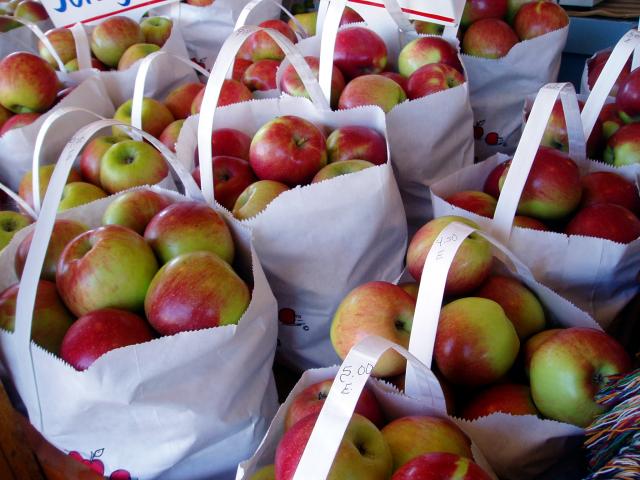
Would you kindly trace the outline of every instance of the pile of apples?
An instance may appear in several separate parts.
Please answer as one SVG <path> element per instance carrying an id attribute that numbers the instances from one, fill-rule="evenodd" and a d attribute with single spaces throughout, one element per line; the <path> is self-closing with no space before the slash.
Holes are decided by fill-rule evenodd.
<path id="1" fill-rule="evenodd" d="M 449 479 L 486 480 L 492 478 L 473 461 L 470 438 L 450 420 L 433 416 L 404 416 L 388 422 L 372 390 L 366 386 L 361 394 L 352 417 L 336 454 L 328 479 L 407 480 L 445 480 Z M 276 449 L 274 464 L 265 466 L 253 475 L 250 480 L 288 480 L 292 479 L 322 407 L 333 382 L 329 379 L 309 386 L 293 398 L 286 413 L 285 432 Z"/>
<path id="2" fill-rule="evenodd" d="M 538 415 L 583 427 L 589 424 L 603 409 L 593 400 L 605 376 L 628 371 L 631 367 L 631 360 L 621 345 L 605 333 L 595 329 L 575 327 L 567 328 L 551 327 L 543 306 L 533 292 L 517 279 L 495 273 L 491 245 L 482 237 L 473 234 L 461 244 L 446 279 L 445 300 L 440 312 L 434 349 L 435 365 L 445 388 L 452 396 L 449 403 L 458 415 L 469 420 L 497 412 L 519 415 Z M 367 335 L 378 335 L 408 348 L 415 308 L 417 284 L 399 285 L 378 281 L 359 286 L 345 297 L 334 314 L 330 333 L 335 352 L 344 359 L 350 348 Z M 441 231 L 452 221 L 459 221 L 475 227 L 474 223 L 460 217 L 439 217 L 424 225 L 411 240 L 406 257 L 407 269 L 418 283 L 422 277 L 425 258 Z M 373 374 L 380 377 L 392 377 L 404 374 L 405 360 L 395 352 L 387 352 L 375 368 Z"/>
<path id="3" fill-rule="evenodd" d="M 538 230 L 562 232 L 568 235 L 580 235 L 602 238 L 621 243 L 629 243 L 640 237 L 640 198 L 637 186 L 614 172 L 592 172 L 581 177 L 578 166 L 567 154 L 549 147 L 539 147 L 530 172 L 518 204 L 514 225 Z M 444 200 L 465 210 L 490 218 L 494 215 L 498 197 L 510 165 L 509 160 L 495 167 L 486 178 L 482 191 L 459 191 Z"/>
<path id="4" fill-rule="evenodd" d="M 13 0 L 3 3 L 0 7 L 0 15 L 6 16 L 10 16 L 35 23 L 48 19 L 49 17 L 44 7 L 39 1 L 33 0 Z M 23 24 L 3 17 L 0 21 L 0 32 L 6 32 L 19 27 L 23 26 Z"/>
<path id="5" fill-rule="evenodd" d="M 238 323 L 249 304 L 252 295 L 246 283 L 232 268 L 235 247 L 231 232 L 222 217 L 206 204 L 192 202 L 174 202 L 166 196 L 148 189 L 138 189 L 122 194 L 107 207 L 102 218 L 103 226 L 90 230 L 80 222 L 68 219 L 57 219 L 47 250 L 38 287 L 33 319 L 33 341 L 79 370 L 84 370 L 107 351 L 152 340 L 159 336 Z M 19 281 L 0 294 L 0 327 L 13 331 Z M 21 277 L 33 236 L 31 232 L 18 246 L 15 258 L 16 276 Z"/>

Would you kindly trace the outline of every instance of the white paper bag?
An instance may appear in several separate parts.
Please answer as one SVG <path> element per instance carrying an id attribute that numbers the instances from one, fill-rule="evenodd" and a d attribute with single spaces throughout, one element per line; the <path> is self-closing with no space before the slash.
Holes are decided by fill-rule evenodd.
<path id="1" fill-rule="evenodd" d="M 572 84 L 550 84 L 541 89 L 526 126 L 496 208 L 494 219 L 479 216 L 449 204 L 445 199 L 452 194 L 464 190 L 480 190 L 489 172 L 500 163 L 508 159 L 506 155 L 498 154 L 485 161 L 462 170 L 432 185 L 432 196 L 436 216 L 455 214 L 470 218 L 501 241 L 532 270 L 535 278 L 575 304 L 590 315 L 601 325 L 606 328 L 616 315 L 639 290 L 637 277 L 640 266 L 640 240 L 622 244 L 599 238 L 533 230 L 512 226 L 517 204 L 555 101 L 561 94 L 570 141 L 570 155 L 578 165 L 581 175 L 596 171 L 612 171 L 637 184 L 639 180 L 638 171 L 635 167 L 617 168 L 586 159 L 584 132 Z"/>
<path id="2" fill-rule="evenodd" d="M 334 364 L 337 358 L 329 339 L 329 328 L 333 312 L 345 294 L 357 285 L 371 279 L 393 280 L 400 275 L 407 238 L 406 224 L 401 200 L 390 162 L 357 172 L 284 192 L 255 217 L 241 222 L 253 230 L 256 249 L 279 304 L 282 321 L 279 334 L 279 352 L 284 361 L 296 369 Z M 266 122 L 280 115 L 296 115 L 331 129 L 349 125 L 369 126 L 386 136 L 384 113 L 379 108 L 370 107 L 332 113 L 307 64 L 286 38 L 274 31 L 266 30 L 276 39 L 298 71 L 314 101 L 291 97 L 251 101 L 215 109 L 223 80 L 243 40 L 259 28 L 248 26 L 234 32 L 222 48 L 206 87 L 201 115 L 187 119 L 181 131 L 177 146 L 177 154 L 183 165 L 193 161 L 196 144 L 198 148 L 203 193 L 209 201 L 213 201 L 213 179 L 211 165 L 211 133 L 214 128 L 235 128 L 251 136 Z M 232 222 L 238 221 L 225 209 L 225 216 Z"/>
<path id="3" fill-rule="evenodd" d="M 29 26 L 33 23 L 7 15 L 0 15 L 0 19 L 21 23 L 25 26 L 12 29 L 6 32 L 0 33 L 0 59 L 5 57 L 10 54 L 19 51 L 24 51 L 36 54 L 38 53 L 36 39 Z M 54 27 L 49 19 L 33 24 L 42 32 Z"/>
<path id="4" fill-rule="evenodd" d="M 39 275 L 68 171 L 86 141 L 99 129 L 122 124 L 112 120 L 102 120 L 81 129 L 65 148 L 52 177 L 38 222 L 20 232 L 0 255 L 3 274 L 0 281 L 3 289 L 17 281 L 13 266 L 15 251 L 25 235 L 34 229 L 32 245 L 23 273 L 17 303 L 15 333 L 0 331 L 0 356 L 27 410 L 32 424 L 55 446 L 65 452 L 78 452 L 83 458 L 102 462 L 106 476 L 117 470 L 126 470 L 133 479 L 227 479 L 231 477 L 239 461 L 252 453 L 262 437 L 277 406 L 276 394 L 271 370 L 277 335 L 276 304 L 252 245 L 249 231 L 236 224 L 230 224 L 238 253 L 238 265 L 253 286 L 251 303 L 238 324 L 182 333 L 111 351 L 98 359 L 86 371 L 78 371 L 30 341 L 31 319 Z M 166 148 L 145 132 L 144 137 L 167 157 L 184 184 L 187 198 L 166 190 L 156 190 L 178 201 L 201 199 L 197 185 Z M 105 208 L 118 196 L 113 196 L 65 212 L 59 217 L 76 219 L 91 227 L 99 226 Z"/>

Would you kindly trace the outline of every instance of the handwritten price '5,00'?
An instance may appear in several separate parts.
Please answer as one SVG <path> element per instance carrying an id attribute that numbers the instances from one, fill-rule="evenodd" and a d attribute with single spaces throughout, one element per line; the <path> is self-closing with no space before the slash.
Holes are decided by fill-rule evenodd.
<path id="1" fill-rule="evenodd" d="M 68 5 L 69 2 L 72 6 L 76 8 L 82 8 L 84 3 L 91 6 L 92 0 L 70 0 L 67 4 L 67 0 L 60 0 L 60 6 L 55 8 L 55 10 L 62 13 L 67 11 Z M 130 5 L 131 0 L 122 0 L 116 3 L 123 7 Z M 93 0 L 96 1 L 103 1 L 101 0 Z"/>
<path id="2" fill-rule="evenodd" d="M 344 366 L 339 373 L 338 378 L 339 382 L 343 384 L 343 387 L 340 393 L 344 395 L 349 395 L 352 391 L 352 384 L 350 380 L 353 378 L 354 374 L 358 376 L 370 375 L 373 370 L 374 365 L 370 363 L 365 364 L 367 365 L 359 365 L 357 369 L 354 373 L 352 366 Z"/>

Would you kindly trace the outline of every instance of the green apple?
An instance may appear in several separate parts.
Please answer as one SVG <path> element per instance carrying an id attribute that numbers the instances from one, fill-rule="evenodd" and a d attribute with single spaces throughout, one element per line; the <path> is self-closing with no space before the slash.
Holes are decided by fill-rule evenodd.
<path id="1" fill-rule="evenodd" d="M 14 211 L 0 211 L 0 250 L 2 250 L 11 240 L 17 231 L 18 231 L 32 223 L 32 219 L 27 216 Z"/>
<path id="2" fill-rule="evenodd" d="M 268 204 L 285 191 L 289 190 L 288 186 L 280 182 L 269 180 L 260 180 L 249 185 L 240 195 L 236 201 L 232 212 L 235 217 L 241 220 L 247 219 L 255 216 L 266 208 Z"/>
<path id="3" fill-rule="evenodd" d="M 354 159 L 352 160 L 346 160 L 329 164 L 322 168 L 313 178 L 311 183 L 315 183 L 362 170 L 374 166 L 373 163 L 363 160 Z"/>
<path id="4" fill-rule="evenodd" d="M 316 35 L 316 29 L 318 12 L 309 12 L 307 13 L 300 13 L 293 16 L 297 19 L 304 29 L 304 33 L 308 36 L 312 36 Z M 294 20 L 289 20 L 288 23 L 292 30 L 297 30 L 298 26 L 292 21 Z"/>
<path id="5" fill-rule="evenodd" d="M 139 24 L 133 20 L 129 18 L 121 16 L 113 16 L 106 19 L 97 25 L 93 31 L 91 37 L 91 49 L 93 53 L 101 62 L 110 67 L 117 67 L 119 61 L 124 52 L 132 45 L 145 42 L 145 38 Z"/>
<path id="6" fill-rule="evenodd" d="M 529 378 L 531 359 L 536 350 L 554 334 L 562 330 L 559 328 L 544 330 L 534 335 L 527 340 L 522 349 L 522 355 L 525 373 Z"/>
<path id="7" fill-rule="evenodd" d="M 103 198 L 107 196 L 106 192 L 100 188 L 90 183 L 84 182 L 71 182 L 64 186 L 60 203 L 58 207 L 58 212 L 60 212 Z"/>
<path id="8" fill-rule="evenodd" d="M 100 166 L 100 183 L 107 192 L 115 193 L 138 186 L 157 184 L 169 175 L 169 168 L 163 156 L 151 145 L 142 141 L 126 140 L 112 145 L 103 155 Z"/>
<path id="9" fill-rule="evenodd" d="M 158 138 L 166 127 L 174 121 L 174 117 L 169 110 L 163 103 L 151 98 L 144 98 L 142 104 L 142 129 L 157 138 Z M 124 123 L 131 125 L 131 120 L 132 100 L 128 100 L 117 108 L 113 118 Z M 113 126 L 113 136 L 129 135 L 119 127 Z"/>
<path id="10" fill-rule="evenodd" d="M 79 164 L 81 174 L 83 179 L 95 185 L 101 186 L 100 179 L 100 169 L 101 161 L 103 156 L 111 146 L 121 141 L 129 139 L 128 137 L 120 136 L 99 136 L 92 139 L 84 148 L 80 157 Z"/>
<path id="11" fill-rule="evenodd" d="M 275 468 L 273 464 L 260 468 L 254 475 L 253 474 L 249 480 L 275 480 Z"/>
<path id="12" fill-rule="evenodd" d="M 127 48 L 119 60 L 117 69 L 121 71 L 129 68 L 138 61 L 152 53 L 161 50 L 158 45 L 150 43 L 137 43 Z"/>
<path id="13" fill-rule="evenodd" d="M 157 45 L 161 48 L 170 36 L 173 24 L 172 19 L 165 17 L 155 16 L 146 18 L 141 21 L 140 26 L 145 38 L 145 42 Z"/>
<path id="14" fill-rule="evenodd" d="M 102 220 L 102 225 L 120 225 L 131 229 L 143 236 L 146 228 L 151 219 L 158 213 L 171 204 L 170 199 L 163 195 L 147 189 L 140 189 L 124 193 L 117 198 L 108 206 L 103 215 Z"/>

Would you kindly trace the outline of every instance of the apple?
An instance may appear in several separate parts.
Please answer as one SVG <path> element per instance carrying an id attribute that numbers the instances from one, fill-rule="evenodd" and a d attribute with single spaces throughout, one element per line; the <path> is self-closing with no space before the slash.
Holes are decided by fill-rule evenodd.
<path id="1" fill-rule="evenodd" d="M 445 452 L 459 455 L 466 458 L 473 458 L 471 450 L 471 442 L 465 433 L 450 420 L 432 416 L 406 416 L 395 420 L 386 425 L 382 430 L 382 434 L 391 451 L 393 459 L 394 471 L 401 467 L 411 460 L 423 454 L 435 452 Z"/>
<path id="2" fill-rule="evenodd" d="M 271 37 L 267 32 L 261 31 L 254 33 L 246 39 L 235 57 L 254 62 L 266 59 L 281 61 L 285 58 L 285 54 L 276 42 Z M 297 43 L 297 38 L 294 32 L 288 24 L 281 20 L 268 20 L 257 25 L 260 27 L 274 29 L 278 31 L 286 37 L 293 43 Z"/>
<path id="3" fill-rule="evenodd" d="M 616 104 L 614 103 L 604 105 L 599 115 L 598 120 L 602 127 L 604 141 L 607 140 L 621 128 L 625 124 L 621 117 Z"/>
<path id="4" fill-rule="evenodd" d="M 161 211 L 152 218 L 145 229 L 144 238 L 154 251 L 163 264 L 183 254 L 200 251 L 212 252 L 230 265 L 233 261 L 235 249 L 231 232 L 221 215 L 208 205 L 197 202 L 188 201 L 174 203 Z"/>
<path id="5" fill-rule="evenodd" d="M 450 204 L 484 217 L 493 218 L 497 202 L 495 198 L 483 192 L 477 191 L 462 191 L 453 194 L 445 199 Z"/>
<path id="6" fill-rule="evenodd" d="M 151 43 L 137 43 L 127 48 L 120 58 L 117 69 L 121 71 L 129 68 L 143 58 L 152 53 L 161 50 L 158 45 Z"/>
<path id="7" fill-rule="evenodd" d="M 78 60 L 75 58 L 65 64 L 65 67 L 68 72 L 74 72 L 79 71 L 79 67 Z M 91 57 L 91 67 L 100 71 L 106 71 L 107 67 L 103 63 L 96 59 L 97 58 Z"/>
<path id="8" fill-rule="evenodd" d="M 293 96 L 299 96 L 311 99 L 299 76 L 292 64 L 288 64 L 283 71 L 280 83 L 280 88 L 283 92 Z M 341 71 L 334 65 L 332 71 L 331 96 L 331 104 L 332 108 L 336 107 L 340 96 L 345 86 L 345 80 Z M 312 56 L 306 56 L 305 60 L 316 78 L 318 78 L 319 66 L 319 58 Z"/>
<path id="9" fill-rule="evenodd" d="M 245 72 L 253 63 L 253 61 L 239 58 L 235 58 L 231 79 L 241 82 Z"/>
<path id="10" fill-rule="evenodd" d="M 55 71 L 45 60 L 38 56 L 27 52 L 16 52 L 8 55 L 0 61 L 0 104 L 12 112 L 20 113 L 45 112 L 54 104 L 59 87 L 59 83 Z"/>
<path id="11" fill-rule="evenodd" d="M 231 79 L 225 79 L 221 91 L 218 101 L 217 106 L 221 107 L 232 104 L 252 100 L 253 96 L 251 92 L 244 84 L 239 81 Z M 195 97 L 191 106 L 191 113 L 195 114 L 199 113 L 204 95 L 204 88 Z"/>
<path id="12" fill-rule="evenodd" d="M 170 18 L 158 16 L 144 18 L 140 23 L 140 27 L 144 36 L 145 42 L 146 43 L 154 44 L 160 47 L 162 47 L 170 36 L 172 31 L 173 23 Z"/>
<path id="13" fill-rule="evenodd" d="M 268 204 L 285 191 L 289 190 L 288 186 L 280 182 L 268 180 L 260 180 L 249 185 L 240 195 L 237 199 L 233 207 L 232 213 L 234 217 L 240 220 L 244 220 L 255 216 L 266 208 Z"/>
<path id="14" fill-rule="evenodd" d="M 627 165 L 640 164 L 640 123 L 632 123 L 622 127 L 608 139 L 604 154 L 604 161 L 618 167 Z"/>
<path id="15" fill-rule="evenodd" d="M 531 229 L 535 230 L 546 231 L 550 231 L 547 225 L 540 221 L 531 217 L 523 216 L 516 215 L 514 218 L 513 225 L 518 227 Z"/>
<path id="16" fill-rule="evenodd" d="M 216 201 L 229 211 L 232 210 L 238 198 L 246 188 L 257 180 L 248 161 L 236 157 L 226 156 L 216 156 L 212 159 L 214 182 L 214 194 Z M 201 185 L 200 169 L 198 166 L 192 173 L 194 179 L 199 186 Z"/>
<path id="17" fill-rule="evenodd" d="M 169 124 L 163 131 L 158 138 L 169 150 L 175 153 L 179 135 L 185 121 L 184 119 L 179 119 Z"/>
<path id="18" fill-rule="evenodd" d="M 314 414 L 318 414 L 322 408 L 325 400 L 333 383 L 333 379 L 318 382 L 306 388 L 296 396 L 287 411 L 285 421 L 285 431 L 290 429 L 299 421 L 309 415 Z M 384 415 L 378 402 L 373 392 L 369 388 L 365 387 L 361 393 L 353 413 L 359 414 L 368 419 L 379 428 L 384 424 Z"/>
<path id="19" fill-rule="evenodd" d="M 5 121 L 0 129 L 0 137 L 6 133 L 11 130 L 21 128 L 25 126 L 29 125 L 34 122 L 39 118 L 41 114 L 37 113 L 20 113 L 12 116 Z"/>
<path id="20" fill-rule="evenodd" d="M 434 23 L 425 21 L 416 20 L 413 22 L 415 30 L 418 34 L 429 35 L 442 35 L 444 30 L 444 26 L 439 24 Z"/>
<path id="21" fill-rule="evenodd" d="M 587 61 L 587 72 L 588 70 L 587 82 L 590 90 L 593 90 L 594 86 L 609 58 L 611 54 L 611 49 L 603 52 L 599 52 L 591 59 Z M 610 96 L 616 97 L 621 84 L 631 72 L 631 58 L 629 58 L 625 64 L 615 83 L 610 92 Z"/>
<path id="22" fill-rule="evenodd" d="M 526 40 L 538 37 L 551 32 L 568 26 L 569 22 L 569 17 L 563 8 L 554 2 L 550 2 L 546 0 L 535 0 L 521 6 L 516 15 L 513 22 L 515 32 L 521 40 Z"/>
<path id="23" fill-rule="evenodd" d="M 110 193 L 115 193 L 142 185 L 151 185 L 161 182 L 169 173 L 169 169 L 163 156 L 153 146 L 143 141 L 125 140 L 112 145 L 104 154 L 100 163 L 100 183 L 105 190 Z"/>
<path id="24" fill-rule="evenodd" d="M 469 27 L 472 23 L 485 18 L 492 18 L 503 19 L 507 14 L 508 5 L 507 4 L 507 0 L 466 0 L 460 25 L 464 28 Z"/>
<path id="25" fill-rule="evenodd" d="M 328 480 L 364 479 L 369 480 L 385 480 L 390 477 L 392 470 L 392 461 L 390 452 L 380 432 L 372 422 L 358 414 L 354 414 L 350 421 L 342 439 L 330 471 L 326 478 Z M 275 457 L 275 477 L 279 480 L 292 480 L 316 421 L 318 415 L 309 415 L 297 423 L 283 435 L 277 447 Z"/>
<path id="26" fill-rule="evenodd" d="M 539 147 L 520 198 L 518 205 L 517 213 L 543 220 L 555 220 L 566 216 L 575 210 L 580 201 L 582 190 L 578 166 L 567 154 L 548 147 Z M 507 167 L 500 178 L 500 189 L 503 184 L 510 167 Z"/>
<path id="27" fill-rule="evenodd" d="M 304 29 L 304 33 L 308 36 L 312 36 L 316 35 L 317 12 L 310 12 L 306 13 L 301 13 L 294 15 L 295 18 Z M 295 31 L 298 27 L 291 18 L 288 22 L 290 28 Z"/>
<path id="28" fill-rule="evenodd" d="M 103 198 L 107 196 L 106 192 L 99 187 L 90 183 L 84 182 L 69 182 L 64 187 L 60 203 L 58 207 L 58 212 L 60 212 Z"/>
<path id="29" fill-rule="evenodd" d="M 233 270 L 229 264 L 210 251 L 197 251 L 177 256 L 162 267 L 152 281 L 145 302 L 145 311 L 150 324 L 163 335 L 170 335 L 181 332 L 227 325 L 237 324 L 247 308 L 251 299 L 251 294 L 246 284 Z"/>
<path id="30" fill-rule="evenodd" d="M 334 64 L 344 75 L 347 79 L 351 79 L 364 75 L 380 73 L 384 70 L 387 64 L 387 49 L 383 39 L 377 34 L 368 28 L 357 26 L 340 29 L 336 37 L 334 56 Z"/>
<path id="31" fill-rule="evenodd" d="M 346 160 L 329 164 L 322 168 L 312 179 L 311 183 L 316 183 L 336 177 L 363 170 L 368 168 L 376 166 L 369 161 L 353 159 L 354 160 Z"/>
<path id="32" fill-rule="evenodd" d="M 347 84 L 340 97 L 339 104 L 339 109 L 346 109 L 369 105 L 378 105 L 386 114 L 390 111 L 397 105 L 407 99 L 406 94 L 400 85 L 394 81 L 381 75 L 363 75 L 351 81 Z"/>
<path id="33" fill-rule="evenodd" d="M 449 88 L 453 88 L 464 83 L 466 78 L 456 69 L 448 65 L 440 63 L 434 63 L 422 66 L 412 74 L 408 79 L 406 92 L 410 100 L 417 99 Z"/>
<path id="34" fill-rule="evenodd" d="M 532 396 L 536 406 L 543 415 L 552 419 L 584 427 L 590 424 L 596 417 L 604 412 L 605 408 L 597 403 L 594 397 L 607 382 L 606 376 L 624 373 L 631 369 L 631 360 L 620 344 L 607 334 L 595 329 L 575 327 L 559 331 L 546 340 L 535 352 L 531 358 L 530 375 Z"/>
<path id="35" fill-rule="evenodd" d="M 490 384 L 502 378 L 513 365 L 519 351 L 520 343 L 516 330 L 500 305 L 492 300 L 476 297 L 466 297 L 451 302 L 441 309 L 434 350 L 434 357 L 439 370 L 447 380 L 457 385 L 478 386 Z"/>
<path id="36" fill-rule="evenodd" d="M 612 203 L 626 208 L 637 216 L 640 214 L 640 196 L 638 192 L 638 188 L 631 182 L 615 172 L 593 172 L 582 177 L 581 181 L 583 188 L 581 206 L 583 207 L 599 203 Z"/>
<path id="37" fill-rule="evenodd" d="M 448 272 L 445 289 L 445 295 L 462 295 L 479 287 L 489 275 L 493 264 L 493 258 L 490 244 L 483 238 L 474 233 L 465 239 L 456 254 Z M 454 216 L 443 216 L 430 221 L 420 228 L 413 237 L 408 247 L 406 259 L 407 269 L 414 279 L 420 280 L 427 255 L 441 231 L 449 224 L 455 221 L 463 223 L 475 228 L 479 228 L 475 223 L 462 217 Z"/>
<path id="38" fill-rule="evenodd" d="M 34 206 L 33 199 L 32 171 L 28 171 L 23 177 L 20 182 L 18 192 L 19 196 L 32 207 Z M 43 200 L 52 174 L 55 168 L 55 164 L 41 165 L 38 169 L 40 193 L 40 200 Z M 77 170 L 73 169 L 72 168 L 67 179 L 67 183 L 76 182 L 81 181 L 81 177 Z"/>
<path id="39" fill-rule="evenodd" d="M 417 297 L 419 289 L 419 284 L 416 282 L 402 282 L 404 283 L 399 283 L 398 286 L 400 287 L 411 296 L 417 301 Z"/>
<path id="40" fill-rule="evenodd" d="M 249 480 L 275 480 L 275 466 L 272 464 L 259 469 L 256 473 L 251 476 Z"/>
<path id="41" fill-rule="evenodd" d="M 13 113 L 1 105 L 0 106 L 0 132 L 1 132 L 4 125 L 13 115 Z"/>
<path id="42" fill-rule="evenodd" d="M 334 129 L 327 138 L 327 145 L 328 162 L 333 163 L 346 160 L 357 159 L 365 160 L 376 165 L 381 165 L 387 163 L 387 144 L 384 136 L 372 128 L 361 126 L 346 126 Z"/>
<path id="43" fill-rule="evenodd" d="M 544 330 L 534 335 L 527 340 L 522 350 L 523 365 L 526 376 L 529 377 L 531 360 L 532 356 L 543 343 L 556 333 L 562 330 L 561 328 L 556 328 L 552 329 Z"/>
<path id="44" fill-rule="evenodd" d="M 421 67 L 425 65 L 438 63 L 445 64 L 455 69 L 462 74 L 463 69 L 456 49 L 448 42 L 440 37 L 431 37 L 419 37 L 410 42 L 402 48 L 398 58 L 398 65 L 399 73 L 408 78 Z"/>
<path id="45" fill-rule="evenodd" d="M 291 186 L 309 183 L 315 174 L 327 163 L 326 140 L 324 135 L 320 128 L 304 118 L 290 115 L 285 115 L 274 119 L 263 125 L 256 133 L 251 142 L 249 159 L 251 166 L 258 178 L 265 180 L 274 180 Z"/>
<path id="46" fill-rule="evenodd" d="M 32 0 L 23 0 L 17 4 L 13 14 L 14 17 L 29 21 L 35 23 L 49 19 L 49 17 L 43 5 L 39 2 Z"/>
<path id="47" fill-rule="evenodd" d="M 0 211 L 0 250 L 7 246 L 15 234 L 15 233 L 28 225 L 32 223 L 32 219 L 18 212 L 10 211 Z"/>
<path id="48" fill-rule="evenodd" d="M 143 238 L 132 230 L 118 225 L 107 225 L 83 233 L 73 239 L 63 250 L 57 266 L 56 282 L 60 295 L 67 306 L 76 316 L 81 316 L 94 310 L 105 308 L 117 308 L 135 312 L 140 311 L 144 303 L 145 295 L 153 277 L 159 268 L 153 251 Z"/>
<path id="49" fill-rule="evenodd" d="M 513 25 L 514 20 L 517 13 L 522 6 L 523 5 L 532 1 L 533 0 L 507 0 L 507 14 L 506 19 L 509 24 Z"/>
<path id="50" fill-rule="evenodd" d="M 388 72 L 383 72 L 379 74 L 394 81 L 402 88 L 406 95 L 407 89 L 407 83 L 408 79 L 399 73 L 390 71 L 386 71 Z"/>
<path id="51" fill-rule="evenodd" d="M 341 17 L 340 23 L 339 25 L 341 26 L 353 23 L 361 23 L 365 21 L 360 14 L 350 7 L 346 6 Z"/>
<path id="52" fill-rule="evenodd" d="M 543 307 L 534 293 L 518 280 L 500 275 L 492 275 L 474 295 L 492 300 L 500 305 L 515 328 L 519 338 L 522 341 L 543 330 L 547 324 Z"/>
<path id="53" fill-rule="evenodd" d="M 66 28 L 55 28 L 47 31 L 45 35 L 64 64 L 76 58 L 76 49 L 74 37 L 70 30 Z M 55 70 L 59 67 L 52 55 L 42 42 L 43 41 L 38 41 L 38 54 L 51 65 Z"/>
<path id="54" fill-rule="evenodd" d="M 440 452 L 438 453 L 430 453 L 417 457 L 413 460 L 394 473 L 390 480 L 491 480 L 491 477 L 479 466 L 470 459 L 453 454 Z"/>
<path id="55" fill-rule="evenodd" d="M 109 204 L 102 217 L 102 225 L 119 225 L 129 228 L 142 236 L 148 224 L 155 215 L 167 207 L 171 204 L 171 200 L 163 195 L 147 189 L 137 189 L 118 196 L 113 202 Z"/>
<path id="56" fill-rule="evenodd" d="M 518 37 L 508 24 L 501 20 L 492 18 L 488 18 L 473 23 L 464 33 L 462 45 L 462 51 L 467 54 L 473 56 L 494 59 L 500 58 L 506 56 L 514 45 L 519 42 Z"/>
<path id="57" fill-rule="evenodd" d="M 165 98 L 163 102 L 172 114 L 175 119 L 186 119 L 191 113 L 191 106 L 196 96 L 204 89 L 205 85 L 198 82 L 188 82 L 173 89 Z"/>
<path id="58" fill-rule="evenodd" d="M 169 109 L 162 103 L 152 98 L 144 97 L 142 104 L 142 129 L 146 132 L 157 138 L 169 124 L 175 120 Z M 122 122 L 131 125 L 132 104 L 132 100 L 129 100 L 119 106 L 114 115 L 114 119 Z M 121 127 L 113 126 L 113 135 L 126 135 L 126 133 Z"/>
<path id="59" fill-rule="evenodd" d="M 80 157 L 79 164 L 80 172 L 83 179 L 100 187 L 100 168 L 102 158 L 109 148 L 119 142 L 127 139 L 129 137 L 115 136 L 99 136 L 92 139 L 84 148 Z"/>
<path id="60" fill-rule="evenodd" d="M 37 344 L 54 355 L 58 354 L 64 335 L 75 320 L 62 302 L 57 292 L 55 283 L 41 279 L 38 283 L 32 322 L 31 338 Z M 16 304 L 20 283 L 15 283 L 0 294 L 0 328 L 10 331 L 14 331 L 15 325 Z"/>
<path id="61" fill-rule="evenodd" d="M 9 18 L 0 18 L 0 32 L 4 33 L 9 31 L 23 26 L 22 24 Z"/>
<path id="62" fill-rule="evenodd" d="M 538 415 L 539 413 L 532 400 L 530 388 L 525 385 L 507 383 L 492 386 L 485 389 L 474 395 L 468 402 L 459 415 L 466 420 L 474 420 L 495 413 L 504 413 L 512 415 Z"/>
<path id="63" fill-rule="evenodd" d="M 78 319 L 68 330 L 62 341 L 60 349 L 60 357 L 77 370 L 83 371 L 90 367 L 99 357 L 112 350 L 149 341 L 154 338 L 154 334 L 145 320 L 139 316 L 127 311 L 113 308 L 106 308 L 87 313 Z"/>
<path id="64" fill-rule="evenodd" d="M 341 302 L 334 314 L 330 330 L 330 338 L 335 351 L 340 358 L 344 359 L 352 347 L 364 338 L 370 335 L 378 335 L 406 348 L 408 347 L 415 306 L 415 299 L 400 287 L 391 283 L 379 281 L 372 281 L 359 286 L 349 292 Z M 387 351 L 381 358 L 375 367 L 373 372 L 374 376 L 383 377 L 392 376 L 404 373 L 406 361 L 401 355 L 394 351 Z"/>
<path id="65" fill-rule="evenodd" d="M 607 203 L 598 203 L 581 208 L 573 217 L 565 228 L 565 233 L 569 235 L 578 235 L 589 236 L 607 239 L 619 243 L 629 243 L 640 237 L 640 219 L 627 209 L 619 205 Z"/>
<path id="66" fill-rule="evenodd" d="M 117 67 L 121 57 L 128 48 L 133 45 L 139 43 L 143 43 L 145 40 L 144 34 L 139 24 L 135 21 L 127 17 L 121 16 L 113 16 L 107 18 L 96 26 L 92 32 L 90 45 L 92 53 L 104 64 L 110 67 Z"/>
<path id="67" fill-rule="evenodd" d="M 251 141 L 252 140 L 250 136 L 238 130 L 230 128 L 218 129 L 212 131 L 212 151 L 214 156 L 230 156 L 240 158 L 248 161 Z"/>
<path id="68" fill-rule="evenodd" d="M 280 61 L 265 59 L 254 63 L 246 69 L 243 75 L 242 81 L 246 87 L 253 91 L 262 91 L 273 90 L 277 88 L 276 79 L 276 73 L 280 65 Z"/>
<path id="69" fill-rule="evenodd" d="M 199 7 L 205 7 L 213 4 L 214 0 L 186 0 L 186 4 L 194 6 Z"/>

